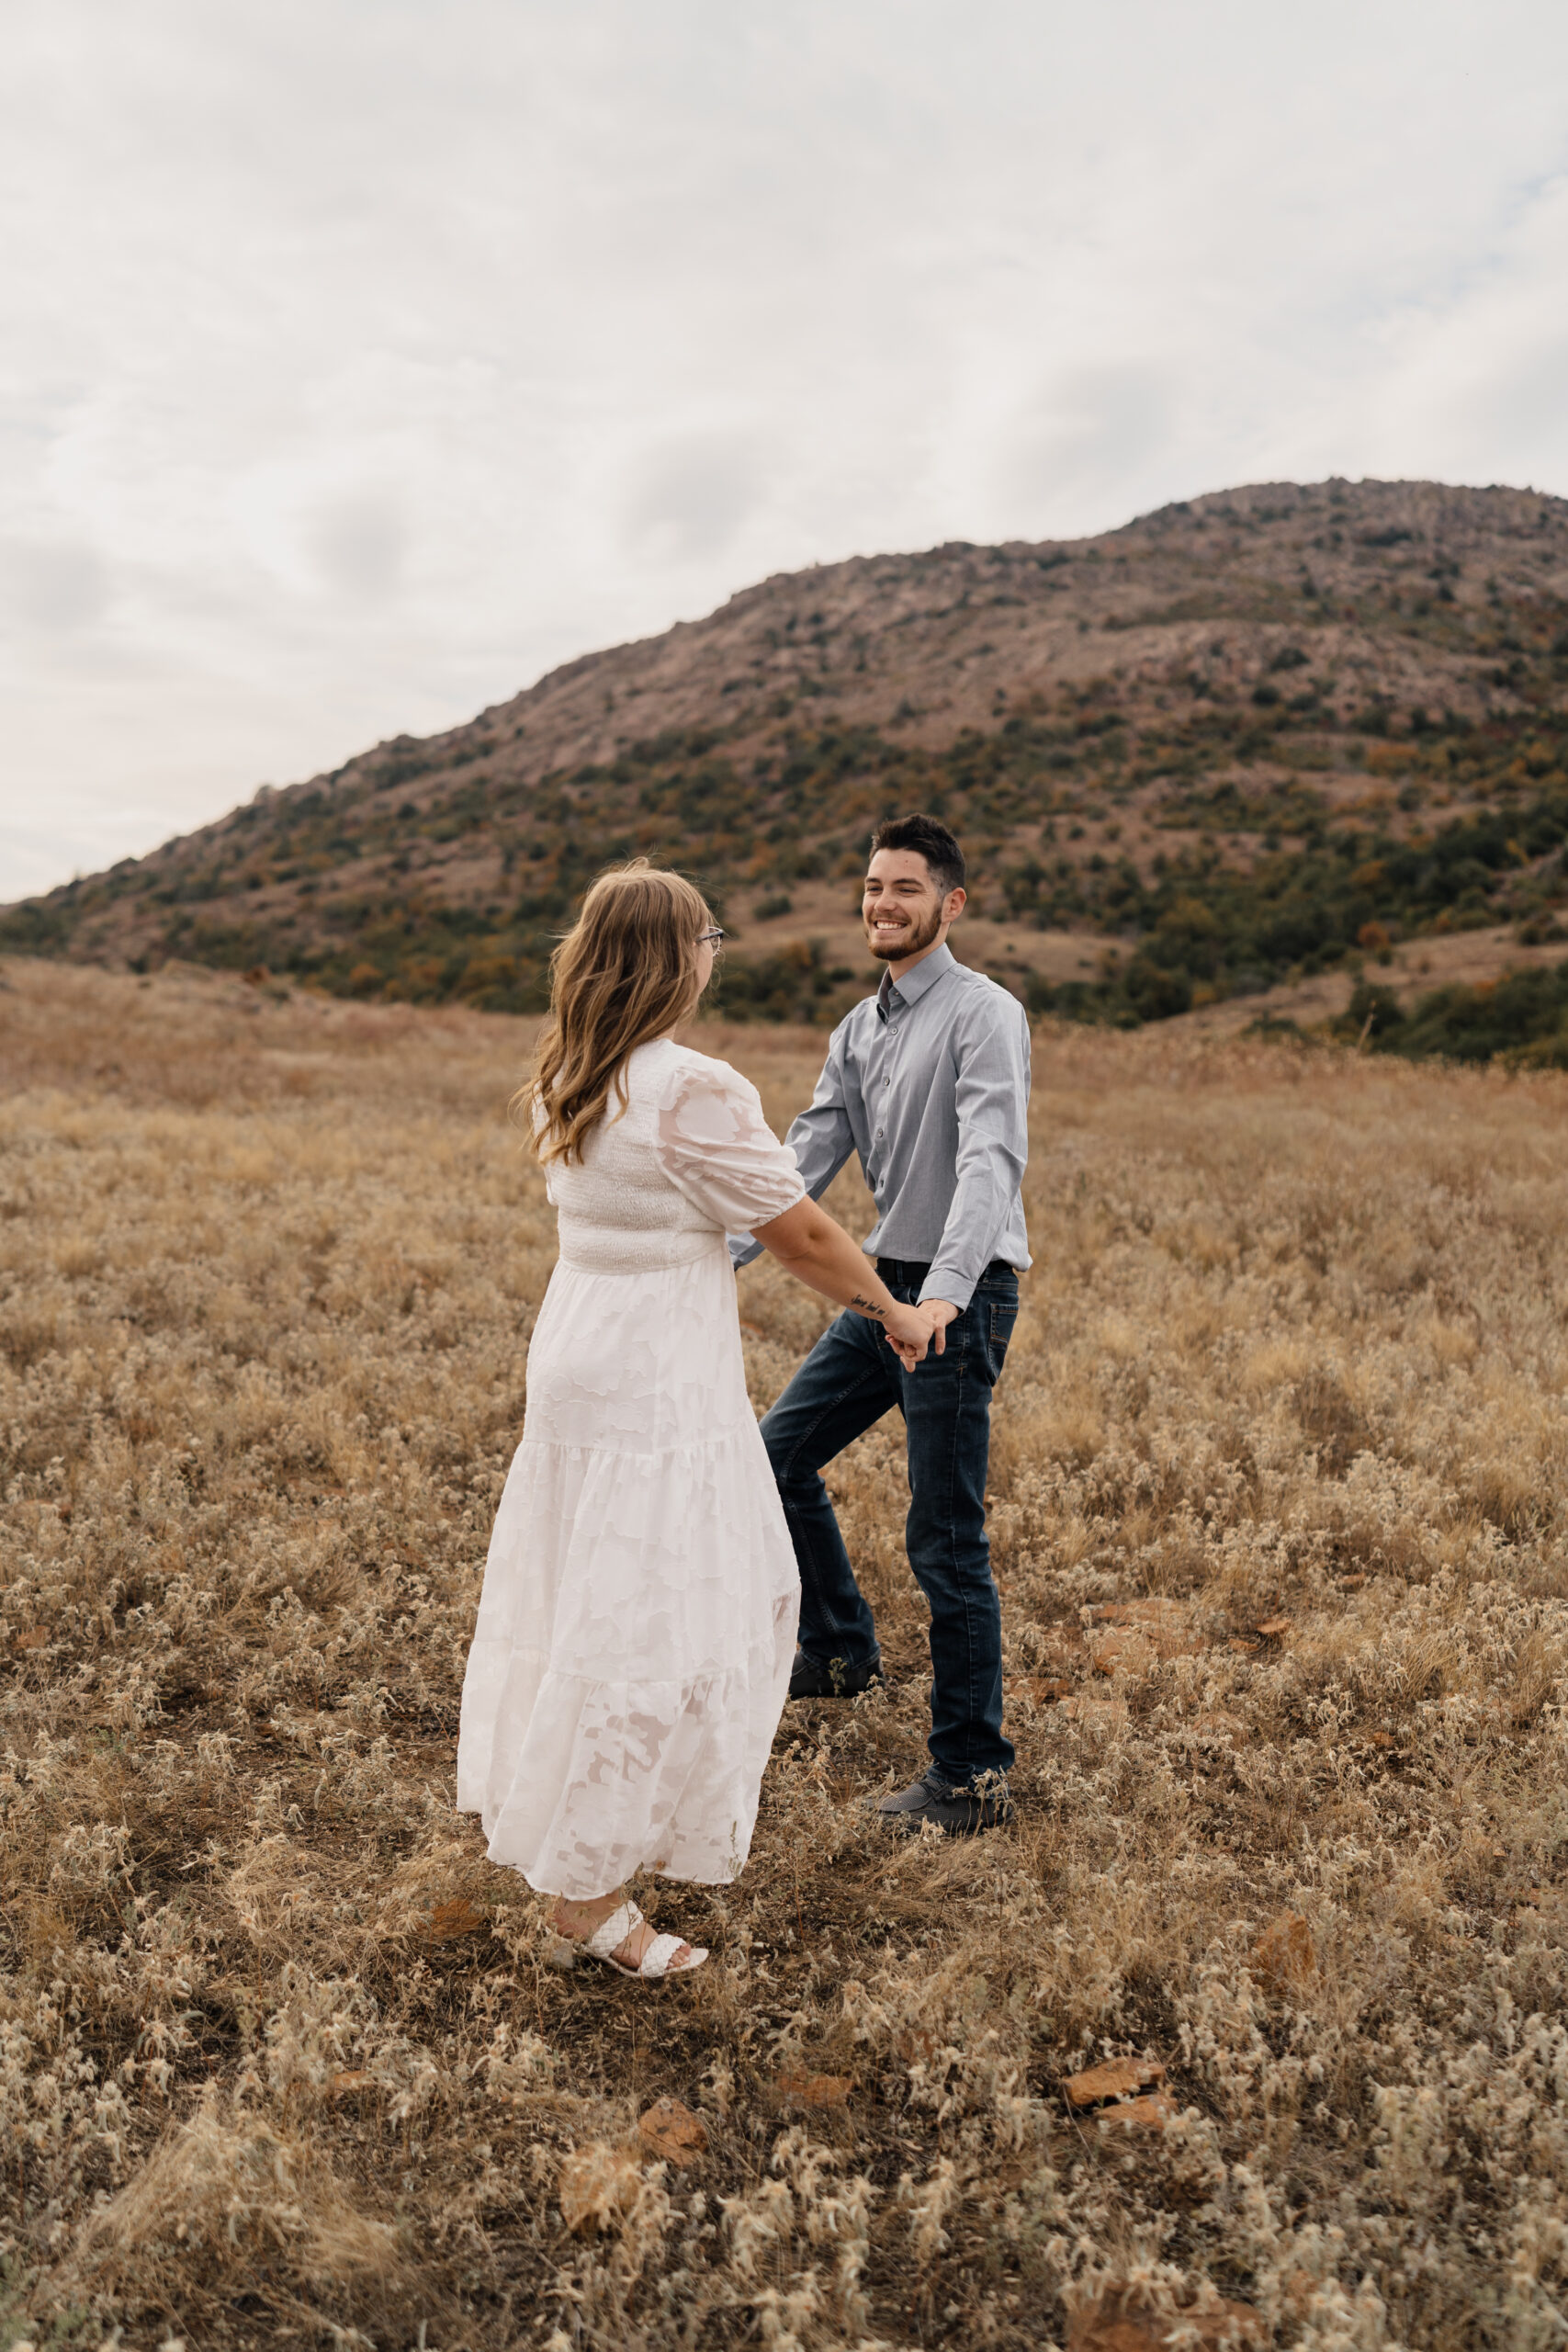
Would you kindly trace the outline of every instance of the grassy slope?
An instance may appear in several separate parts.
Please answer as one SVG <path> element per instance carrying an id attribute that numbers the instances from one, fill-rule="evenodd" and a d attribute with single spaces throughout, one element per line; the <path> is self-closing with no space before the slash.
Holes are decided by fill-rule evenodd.
<path id="1" fill-rule="evenodd" d="M 921 1764 L 923 1629 L 903 1559 L 897 1431 L 874 1431 L 834 1480 L 893 1671 L 890 1693 L 845 1712 L 786 1712 L 749 1872 L 733 1893 L 647 1889 L 649 1908 L 715 1948 L 697 1979 L 656 1993 L 547 1965 L 534 1902 L 450 1811 L 457 1698 L 490 1517 L 521 1418 L 525 1339 L 552 1261 L 547 1210 L 502 1114 L 526 1046 L 526 1023 L 263 995 L 223 978 L 129 978 L 17 962 L 6 968 L 0 1156 L 0 1429 L 5 1430 L 0 1967 L 0 2338 L 232 2347 L 356 2328 L 378 2346 L 934 2344 L 1036 2346 L 1118 2281 L 1170 2306 L 1214 2286 L 1295 2346 L 1546 2346 L 1565 2309 L 1565 1580 L 1563 1083 L 1048 1026 L 1039 1035 L 1030 1211 L 1037 1260 L 999 1401 L 992 1486 L 1021 1826 L 970 1848 L 882 1844 L 862 1800 Z M 1067 2071 L 1125 2052 L 1162 2060 L 1179 2120 L 1115 2132 L 1065 2109 Z M 818 1306 L 765 1267 L 741 1285 L 753 1395 L 764 1404 L 820 1325 Z M 705 1032 L 751 1072 L 781 1123 L 811 1082 L 818 1036 Z M 702 2113 L 709 2152 L 692 2172 L 660 2171 L 636 2122 L 665 2093 Z M 848 2104 L 803 2104 L 802 2075 L 840 2077 Z M 1161 1607 L 1108 1633 L 1089 1612 L 1112 1601 Z"/>
<path id="2" fill-rule="evenodd" d="M 0 945 L 155 965 L 170 955 L 228 967 L 281 969 L 351 996 L 525 1011 L 540 1004 L 548 950 L 586 880 L 602 863 L 639 851 L 697 871 L 740 938 L 725 986 L 734 1017 L 829 1016 L 857 987 L 852 904 L 869 821 L 890 808 L 927 805 L 950 817 L 971 847 L 983 920 L 965 926 L 964 950 L 1042 1009 L 1131 1023 L 1291 982 L 1403 941 L 1506 922 L 1553 938 L 1568 895 L 1568 504 L 1520 492 L 1336 483 L 1267 487 L 1198 501 L 1072 547 L 958 548 L 857 561 L 761 584 L 702 623 L 585 660 L 445 737 L 385 744 L 331 775 L 249 805 L 192 837 L 0 916 Z"/>

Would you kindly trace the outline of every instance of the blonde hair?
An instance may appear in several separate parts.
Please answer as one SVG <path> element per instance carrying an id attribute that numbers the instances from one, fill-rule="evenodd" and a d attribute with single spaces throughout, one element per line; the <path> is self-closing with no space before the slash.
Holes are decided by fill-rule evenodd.
<path id="1" fill-rule="evenodd" d="M 625 1064 L 635 1047 L 666 1034 L 694 1011 L 701 994 L 695 950 L 699 935 L 714 920 L 699 890 L 684 877 L 639 859 L 600 874 L 587 894 L 575 926 L 559 943 L 551 959 L 551 1012 L 540 1033 L 533 1075 L 515 1099 L 513 1109 L 529 1123 L 540 1160 L 581 1161 L 585 1141 L 606 1114 L 613 1087 L 622 1114 L 626 1106 Z"/>

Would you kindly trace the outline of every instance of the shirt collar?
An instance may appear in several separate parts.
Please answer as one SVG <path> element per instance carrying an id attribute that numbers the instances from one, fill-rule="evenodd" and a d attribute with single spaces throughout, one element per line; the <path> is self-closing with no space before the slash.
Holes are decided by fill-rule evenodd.
<path id="1" fill-rule="evenodd" d="M 890 1001 L 896 997 L 900 1004 L 907 1007 L 914 1003 L 956 966 L 956 960 L 944 942 L 895 983 L 890 969 L 884 970 L 875 1000 L 879 1016 L 885 1022 L 888 1018 Z"/>

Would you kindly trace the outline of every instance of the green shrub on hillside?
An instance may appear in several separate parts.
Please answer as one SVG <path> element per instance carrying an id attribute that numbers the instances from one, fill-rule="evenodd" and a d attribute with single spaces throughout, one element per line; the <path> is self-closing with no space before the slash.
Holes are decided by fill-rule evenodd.
<path id="1" fill-rule="evenodd" d="M 1517 1067 L 1568 1069 L 1568 959 L 1552 966 L 1511 971 L 1495 982 L 1448 985 L 1425 994 L 1406 1012 L 1387 988 L 1361 982 L 1354 991 L 1346 1012 L 1332 1027 L 1337 1037 L 1363 1044 L 1366 1050 L 1416 1058 L 1438 1057 L 1477 1064 L 1499 1057 Z"/>
<path id="2" fill-rule="evenodd" d="M 843 1008 L 840 996 L 858 977 L 851 966 L 827 966 L 824 944 L 816 939 L 806 942 L 791 942 L 773 956 L 745 962 L 728 957 L 721 963 L 712 994 L 712 1010 L 727 1019 L 817 1023 L 836 1018 Z M 854 996 L 865 992 L 863 988 L 850 988 Z"/>

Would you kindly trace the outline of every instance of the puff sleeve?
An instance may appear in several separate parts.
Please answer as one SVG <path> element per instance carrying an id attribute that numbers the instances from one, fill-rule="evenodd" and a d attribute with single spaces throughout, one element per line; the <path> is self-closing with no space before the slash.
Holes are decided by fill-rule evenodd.
<path id="1" fill-rule="evenodd" d="M 666 1088 L 658 1112 L 656 1154 L 662 1171 L 693 1205 L 722 1230 L 748 1232 L 774 1219 L 807 1196 L 795 1155 L 768 1127 L 756 1089 L 727 1063 L 694 1055 L 682 1065 Z"/>

